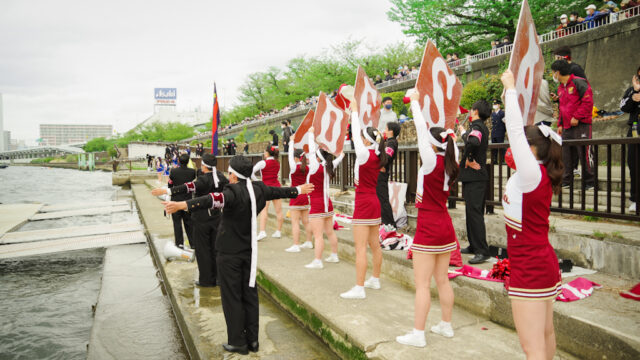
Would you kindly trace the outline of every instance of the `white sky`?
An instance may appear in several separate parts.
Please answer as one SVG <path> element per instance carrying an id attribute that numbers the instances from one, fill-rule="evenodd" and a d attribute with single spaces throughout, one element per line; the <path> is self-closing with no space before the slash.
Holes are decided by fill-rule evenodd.
<path id="1" fill-rule="evenodd" d="M 139 1 L 0 0 L 0 91 L 4 98 L 4 129 L 12 131 L 12 138 L 25 139 L 32 144 L 39 135 L 39 123 L 71 123 L 112 124 L 117 132 L 127 131 L 153 112 L 153 88 L 158 87 L 177 87 L 178 110 L 187 110 L 200 106 L 203 111 L 210 111 L 214 79 L 222 105 L 229 107 L 234 103 L 238 88 L 249 73 L 264 70 L 271 66 L 283 67 L 289 59 L 299 55 L 316 55 L 324 49 L 350 39 L 362 39 L 368 44 L 383 46 L 398 41 L 409 41 L 402 33 L 399 25 L 388 20 L 386 15 L 391 3 L 387 0 L 333 0 L 315 1 L 293 0 L 249 1 Z"/>

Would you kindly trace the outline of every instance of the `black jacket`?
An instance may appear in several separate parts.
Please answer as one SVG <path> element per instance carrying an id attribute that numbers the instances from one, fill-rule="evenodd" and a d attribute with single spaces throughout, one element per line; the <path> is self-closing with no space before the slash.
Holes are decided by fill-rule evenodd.
<path id="1" fill-rule="evenodd" d="M 181 165 L 180 167 L 170 169 L 169 182 L 168 187 L 173 189 L 174 187 L 182 185 L 188 182 L 192 182 L 196 177 L 196 170 L 189 168 L 185 165 Z M 171 201 L 184 201 L 192 197 L 185 193 L 180 193 L 174 194 L 172 190 Z"/>
<path id="2" fill-rule="evenodd" d="M 497 112 L 492 111 L 491 116 L 492 125 L 491 134 L 491 138 L 504 138 L 506 131 L 506 127 L 503 121 L 505 116 L 504 110 L 501 109 Z"/>
<path id="3" fill-rule="evenodd" d="M 283 141 L 283 145 L 287 145 L 289 144 L 291 135 L 292 135 L 291 128 L 287 126 L 283 130 L 283 136 L 282 134 Z"/>
<path id="4" fill-rule="evenodd" d="M 245 179 L 235 184 L 228 184 L 222 192 L 224 201 L 215 205 L 223 207 L 222 220 L 219 226 L 216 241 L 216 248 L 219 253 L 233 254 L 251 251 L 251 206 L 249 193 L 247 189 Z M 256 202 L 256 216 L 265 208 L 266 201 L 284 198 L 294 198 L 298 196 L 298 190 L 294 187 L 272 187 L 264 185 L 261 181 L 252 181 Z M 207 195 L 186 201 L 189 211 L 208 211 L 196 209 L 211 209 L 214 205 L 212 197 Z"/>
<path id="5" fill-rule="evenodd" d="M 571 73 L 577 77 L 584 78 L 582 79 L 587 79 L 585 72 L 581 66 L 577 64 L 572 62 L 570 65 L 570 67 Z"/>
<path id="6" fill-rule="evenodd" d="M 387 152 L 387 148 L 391 149 L 393 151 L 392 154 L 385 167 L 385 171 L 389 174 L 393 161 L 396 159 L 398 151 L 398 142 L 396 138 L 392 137 L 393 138 L 386 139 L 385 142 L 385 153 L 386 155 L 381 154 L 381 156 L 389 156 L 389 153 Z"/>
<path id="7" fill-rule="evenodd" d="M 626 90 L 622 98 L 620 105 L 620 109 L 624 112 L 629 113 L 629 118 L 627 122 L 628 125 L 633 125 L 633 123 L 639 121 L 640 109 L 640 102 L 636 102 L 631 98 L 635 94 L 640 93 L 640 92 L 634 90 L 633 86 Z"/>
<path id="8" fill-rule="evenodd" d="M 215 185 L 212 173 L 203 173 L 199 175 L 195 181 L 171 188 L 172 195 L 179 194 L 195 193 L 195 197 L 201 197 L 213 192 L 222 192 L 225 185 L 229 184 L 228 180 L 220 171 L 216 170 L 219 181 L 217 188 Z M 221 212 L 217 209 L 210 210 L 208 208 L 192 212 L 192 218 L 196 221 L 203 222 L 217 219 Z M 189 187 L 195 190 L 190 192 L 188 191 Z M 191 198 L 191 196 L 187 195 L 187 200 Z"/>
<path id="9" fill-rule="evenodd" d="M 460 167 L 461 169 L 459 178 L 461 182 L 488 181 L 488 174 L 486 164 L 489 135 L 489 131 L 483 120 L 478 119 L 472 122 L 469 130 L 461 136 L 465 145 L 463 155 L 460 161 Z M 476 170 L 466 167 L 466 160 L 475 161 L 481 166 L 481 170 Z M 470 136 L 473 131 L 479 132 L 481 136 Z"/>

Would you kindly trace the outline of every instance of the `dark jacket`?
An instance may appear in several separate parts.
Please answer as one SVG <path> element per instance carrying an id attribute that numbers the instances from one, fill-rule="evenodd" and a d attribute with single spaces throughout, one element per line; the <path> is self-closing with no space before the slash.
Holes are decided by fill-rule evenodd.
<path id="1" fill-rule="evenodd" d="M 170 169 L 169 182 L 168 187 L 173 189 L 174 187 L 182 185 L 188 182 L 192 182 L 196 177 L 196 170 L 189 168 L 185 165 L 180 165 L 179 167 Z M 190 194 L 185 193 L 187 192 L 174 194 L 172 190 L 171 201 L 184 201 L 191 197 Z"/>
<path id="2" fill-rule="evenodd" d="M 488 174 L 486 164 L 489 135 L 489 131 L 483 120 L 478 119 L 472 122 L 468 131 L 461 136 L 465 145 L 463 155 L 460 162 L 460 181 L 464 182 L 487 181 L 488 179 Z M 466 166 L 466 160 L 477 162 L 482 168 L 479 170 L 475 170 Z"/>
<path id="3" fill-rule="evenodd" d="M 396 159 L 398 151 L 398 142 L 396 138 L 392 137 L 393 138 L 386 139 L 385 142 L 385 154 L 381 154 L 380 156 L 389 156 L 390 158 L 387 163 L 385 167 L 385 171 L 389 174 L 393 161 Z"/>
<path id="4" fill-rule="evenodd" d="M 274 133 L 272 136 L 272 145 L 276 147 L 278 146 L 278 135 Z"/>
<path id="5" fill-rule="evenodd" d="M 220 171 L 216 170 L 219 182 L 217 188 L 215 185 L 212 172 L 203 173 L 197 177 L 195 181 L 171 188 L 172 195 L 177 194 L 188 194 L 186 198 L 191 199 L 190 195 L 195 193 L 196 198 L 197 197 L 203 196 L 213 192 L 222 192 L 225 185 L 229 184 L 228 180 Z M 203 222 L 211 220 L 217 220 L 217 217 L 220 216 L 220 210 L 216 209 L 213 210 L 205 209 L 192 212 L 192 220 Z"/>
<path id="6" fill-rule="evenodd" d="M 633 86 L 626 90 L 622 98 L 620 105 L 620 109 L 624 112 L 629 113 L 629 118 L 627 124 L 631 126 L 635 122 L 639 122 L 640 118 L 640 102 L 633 101 L 632 96 L 635 94 L 640 93 L 640 91 L 635 91 Z"/>
<path id="7" fill-rule="evenodd" d="M 283 130 L 283 136 L 282 134 L 283 141 L 283 145 L 288 145 L 290 141 L 290 138 L 292 134 L 291 128 L 287 126 Z"/>
<path id="8" fill-rule="evenodd" d="M 506 131 L 506 127 L 503 121 L 505 116 L 504 110 L 500 109 L 497 113 L 492 111 L 491 116 L 492 125 L 491 134 L 491 138 L 500 138 L 504 139 Z"/>
<path id="9" fill-rule="evenodd" d="M 245 180 L 241 180 L 235 184 L 228 184 L 222 192 L 223 201 L 214 203 L 212 196 L 209 195 L 186 201 L 189 211 L 200 209 L 211 209 L 212 207 L 223 208 L 222 220 L 219 226 L 216 241 L 216 248 L 219 253 L 234 254 L 251 251 L 251 203 Z M 294 198 L 298 196 L 298 190 L 294 187 L 270 187 L 259 181 L 252 182 L 256 201 L 256 216 L 265 208 L 266 201 L 284 198 Z"/>
<path id="10" fill-rule="evenodd" d="M 572 62 L 570 65 L 571 74 L 575 75 L 577 77 L 584 78 L 582 79 L 587 79 L 585 72 L 581 66 L 577 64 Z"/>

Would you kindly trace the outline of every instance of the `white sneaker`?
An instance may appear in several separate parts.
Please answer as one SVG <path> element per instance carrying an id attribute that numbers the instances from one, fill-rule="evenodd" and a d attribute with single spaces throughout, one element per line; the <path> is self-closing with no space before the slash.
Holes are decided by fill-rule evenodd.
<path id="1" fill-rule="evenodd" d="M 318 259 L 314 259 L 312 262 L 306 265 L 305 264 L 305 268 L 312 269 L 323 269 L 323 265 L 322 261 Z"/>
<path id="2" fill-rule="evenodd" d="M 445 337 L 450 338 L 454 336 L 454 332 L 452 328 L 451 323 L 449 322 L 440 321 L 437 325 L 431 327 L 431 332 L 438 334 Z"/>
<path id="3" fill-rule="evenodd" d="M 284 250 L 287 252 L 294 253 L 300 252 L 300 246 L 295 244 L 290 247 Z"/>
<path id="4" fill-rule="evenodd" d="M 312 242 L 308 241 L 305 242 L 299 246 L 302 249 L 313 249 L 313 245 Z"/>
<path id="5" fill-rule="evenodd" d="M 580 177 L 581 175 L 581 174 L 580 170 L 576 169 L 573 170 L 574 177 Z"/>
<path id="6" fill-rule="evenodd" d="M 280 231 L 276 231 L 270 236 L 273 238 L 281 238 L 281 233 Z"/>
<path id="7" fill-rule="evenodd" d="M 396 341 L 401 344 L 413 346 L 418 347 L 426 347 L 426 342 L 424 334 L 424 331 L 413 330 L 405 335 L 396 337 Z"/>
<path id="8" fill-rule="evenodd" d="M 366 298 L 366 294 L 364 288 L 365 287 L 358 286 L 356 285 L 348 291 L 344 293 L 340 294 L 340 297 L 346 299 L 364 299 Z"/>
<path id="9" fill-rule="evenodd" d="M 264 231 L 262 231 L 258 233 L 257 237 L 257 241 L 259 241 L 266 238 L 267 236 L 266 232 Z"/>
<path id="10" fill-rule="evenodd" d="M 631 202 L 631 203 L 628 210 L 630 212 L 636 212 L 636 202 Z"/>
<path id="11" fill-rule="evenodd" d="M 339 262 L 339 258 L 338 258 L 337 254 L 333 253 L 331 255 L 326 258 L 325 257 L 325 262 L 333 263 L 337 263 Z"/>
<path id="12" fill-rule="evenodd" d="M 379 278 L 370 277 L 369 279 L 365 281 L 364 286 L 364 287 L 374 289 L 380 289 L 380 282 Z"/>

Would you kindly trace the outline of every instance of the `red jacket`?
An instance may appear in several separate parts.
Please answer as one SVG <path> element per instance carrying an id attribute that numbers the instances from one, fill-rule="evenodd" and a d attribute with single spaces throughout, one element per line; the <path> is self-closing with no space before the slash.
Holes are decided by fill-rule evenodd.
<path id="1" fill-rule="evenodd" d="M 591 87 L 587 80 L 571 74 L 567 84 L 560 84 L 558 88 L 559 104 L 559 114 L 558 125 L 566 129 L 571 128 L 571 119 L 576 117 L 581 123 L 592 124 L 593 96 Z"/>

